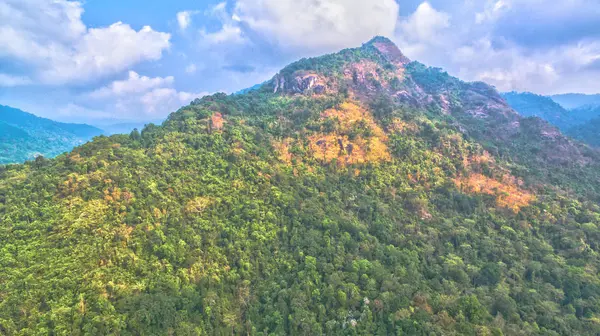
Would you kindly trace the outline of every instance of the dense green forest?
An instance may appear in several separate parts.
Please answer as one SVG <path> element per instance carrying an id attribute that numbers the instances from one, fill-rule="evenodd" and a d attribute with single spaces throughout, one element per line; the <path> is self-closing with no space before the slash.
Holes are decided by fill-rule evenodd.
<path id="1" fill-rule="evenodd" d="M 388 39 L 377 38 L 359 48 L 294 63 L 259 88 L 235 95 L 218 94 L 198 99 L 169 116 L 162 126 L 151 125 L 127 135 L 102 136 L 59 157 L 0 167 L 0 333 L 11 335 L 598 335 L 600 331 L 600 206 L 600 153 L 568 139 L 541 119 L 520 117 L 491 86 L 481 83 L 464 83 L 442 71 L 407 60 Z"/>
<path id="2" fill-rule="evenodd" d="M 11 107 L 0 105 L 0 164 L 19 163 L 33 159 L 38 156 L 52 157 L 71 150 L 76 146 L 80 145 L 98 135 L 102 134 L 102 130 L 89 125 L 62 123 L 38 117 L 32 114 Z"/>

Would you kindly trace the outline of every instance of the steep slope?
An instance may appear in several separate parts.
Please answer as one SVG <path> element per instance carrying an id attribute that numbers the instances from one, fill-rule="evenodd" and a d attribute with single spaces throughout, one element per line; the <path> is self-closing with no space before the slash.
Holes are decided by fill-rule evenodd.
<path id="1" fill-rule="evenodd" d="M 510 108 L 494 88 L 482 83 L 466 83 L 406 58 L 388 39 L 378 37 L 359 48 L 293 63 L 259 88 L 243 94 L 206 96 L 172 114 L 161 126 L 147 125 L 142 132 L 99 138 L 55 159 L 0 168 L 0 240 L 6 243 L 0 247 L 0 331 L 6 334 L 85 334 L 202 335 L 206 334 L 325 335 L 449 334 L 454 335 L 597 335 L 600 331 L 600 255 L 598 152 L 571 141 L 539 118 L 524 118 Z"/>
<path id="2" fill-rule="evenodd" d="M 522 115 L 526 117 L 536 116 L 547 121 L 563 130 L 565 130 L 579 123 L 579 122 L 575 116 L 553 100 L 551 98 L 527 92 L 520 93 L 516 92 L 502 93 L 503 98 L 507 101 L 510 106 Z"/>
<path id="3" fill-rule="evenodd" d="M 95 136 L 102 134 L 101 130 L 88 125 L 61 123 L 46 119 L 6 106 L 0 105 L 0 164 L 15 163 L 33 159 L 40 154 L 46 157 L 52 157 L 70 150 L 74 147 L 82 144 Z"/>

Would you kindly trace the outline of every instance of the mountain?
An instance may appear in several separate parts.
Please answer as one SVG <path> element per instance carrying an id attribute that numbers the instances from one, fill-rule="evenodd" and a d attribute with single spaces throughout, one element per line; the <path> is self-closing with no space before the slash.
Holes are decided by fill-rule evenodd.
<path id="1" fill-rule="evenodd" d="M 379 36 L 363 46 L 290 64 L 258 89 L 235 95 L 217 94 L 200 99 L 172 114 L 161 126 L 151 125 L 127 135 L 101 136 L 58 158 L 0 167 L 0 265 L 0 331 L 5 334 L 219 335 L 224 334 L 288 335 L 600 335 L 600 152 L 566 138 L 557 128 L 536 117 L 523 117 L 513 110 L 493 87 L 483 83 L 466 83 L 440 70 L 407 59 L 390 40 Z"/>
<path id="2" fill-rule="evenodd" d="M 594 106 L 586 105 L 572 110 L 572 113 L 586 119 L 585 123 L 573 126 L 564 132 L 568 135 L 583 142 L 596 147 L 600 147 L 600 105 Z"/>
<path id="3" fill-rule="evenodd" d="M 600 118 L 596 118 L 584 124 L 575 126 L 567 130 L 566 134 L 576 139 L 595 147 L 600 147 Z"/>
<path id="4" fill-rule="evenodd" d="M 568 94 L 554 95 L 550 97 L 556 102 L 562 106 L 567 109 L 575 109 L 587 105 L 600 105 L 600 94 L 590 95 L 574 93 L 570 93 Z"/>
<path id="5" fill-rule="evenodd" d="M 600 145 L 600 135 L 596 127 L 600 125 L 600 105 L 584 105 L 568 110 L 564 108 L 555 101 L 557 99 L 526 92 L 522 93 L 514 92 L 502 93 L 503 97 L 511 107 L 522 115 L 527 117 L 536 116 L 547 121 L 553 125 L 561 129 L 565 134 L 570 136 L 587 144 L 597 147 Z M 582 96 L 587 103 L 593 101 L 593 96 L 569 94 L 558 97 L 575 97 Z M 567 106 L 575 106 L 568 104 L 567 102 Z"/>
<path id="6" fill-rule="evenodd" d="M 600 105 L 585 105 L 573 109 L 570 111 L 575 117 L 579 122 L 581 124 L 585 123 L 592 120 L 600 117 Z"/>
<path id="7" fill-rule="evenodd" d="M 517 92 L 502 93 L 503 98 L 507 101 L 510 106 L 522 115 L 528 117 L 535 116 L 539 117 L 564 130 L 578 123 L 579 123 L 575 116 L 553 100 L 552 98 L 527 92 L 521 93 Z"/>
<path id="8" fill-rule="evenodd" d="M 102 134 L 102 130 L 88 125 L 62 123 L 39 117 L 14 108 L 0 105 L 0 164 L 15 163 L 33 159 L 37 156 L 52 157 L 71 150 L 76 146 L 81 145 L 95 136 Z"/>

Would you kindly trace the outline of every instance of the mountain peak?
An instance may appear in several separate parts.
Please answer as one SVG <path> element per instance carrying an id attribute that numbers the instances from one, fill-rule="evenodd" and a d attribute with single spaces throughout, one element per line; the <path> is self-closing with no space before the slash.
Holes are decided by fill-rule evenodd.
<path id="1" fill-rule="evenodd" d="M 363 45 L 363 48 L 367 48 L 372 47 L 376 49 L 390 62 L 403 65 L 407 64 L 411 62 L 401 51 L 396 44 L 386 37 L 381 36 L 377 36 L 372 39 Z"/>
<path id="2" fill-rule="evenodd" d="M 312 58 L 302 59 L 287 66 L 278 73 L 269 83 L 273 88 L 273 92 L 302 93 L 307 92 L 321 94 L 331 89 L 338 90 L 340 86 L 355 85 L 368 82 L 368 86 L 373 85 L 373 80 L 380 81 L 379 74 L 385 72 L 394 72 L 390 78 L 395 77 L 402 78 L 403 70 L 410 61 L 390 39 L 382 36 L 377 36 L 357 48 L 345 49 L 335 53 Z M 366 91 L 378 91 L 375 87 Z"/>

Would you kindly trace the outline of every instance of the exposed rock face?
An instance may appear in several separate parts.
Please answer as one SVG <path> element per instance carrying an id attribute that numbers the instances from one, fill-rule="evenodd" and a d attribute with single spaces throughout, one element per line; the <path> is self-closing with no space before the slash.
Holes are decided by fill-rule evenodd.
<path id="1" fill-rule="evenodd" d="M 285 89 L 285 83 L 286 85 L 285 77 L 281 76 L 278 74 L 274 77 L 273 81 L 274 87 L 274 93 L 276 93 L 279 91 L 284 91 Z"/>
<path id="2" fill-rule="evenodd" d="M 301 71 L 294 73 L 292 82 L 287 82 L 284 76 L 277 74 L 273 80 L 274 92 L 283 91 L 283 92 L 303 94 L 308 93 L 323 94 L 326 90 L 326 85 L 320 76 L 316 73 Z"/>
<path id="3" fill-rule="evenodd" d="M 325 85 L 317 74 L 311 73 L 299 73 L 295 74 L 293 86 L 292 86 L 291 90 L 296 93 L 303 93 L 310 90 L 317 94 L 322 94 L 325 90 Z"/>

